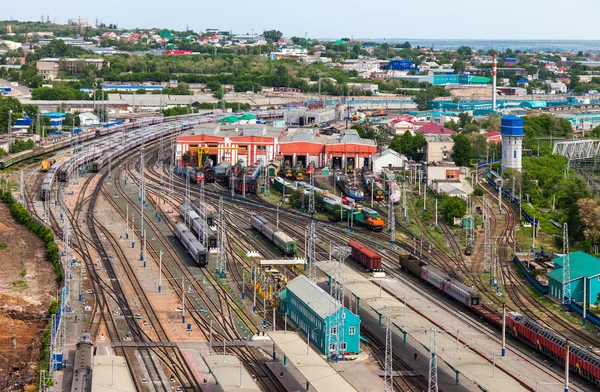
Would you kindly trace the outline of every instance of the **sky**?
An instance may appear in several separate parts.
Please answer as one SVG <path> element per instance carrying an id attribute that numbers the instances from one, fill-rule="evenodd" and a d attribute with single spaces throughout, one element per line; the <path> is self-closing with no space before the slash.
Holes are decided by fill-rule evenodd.
<path id="1" fill-rule="evenodd" d="M 600 0 L 572 0 L 566 3 L 555 0 L 505 0 L 493 2 L 458 0 L 380 0 L 375 2 L 351 0 L 328 0 L 278 1 L 270 0 L 176 1 L 172 3 L 162 0 L 105 0 L 93 2 L 86 0 L 28 0 L 26 7 L 19 1 L 3 0 L 0 19 L 40 20 L 43 15 L 58 23 L 66 23 L 68 19 L 80 17 L 94 23 L 97 18 L 106 24 L 114 23 L 123 28 L 144 28 L 159 27 L 183 31 L 187 26 L 195 31 L 201 31 L 207 28 L 217 28 L 243 34 L 273 29 L 280 30 L 286 37 L 307 35 L 311 38 L 358 38 L 476 39 L 494 40 L 518 39 L 559 40 L 579 39 L 594 40 L 600 39 L 600 31 L 597 27 L 597 16 L 600 12 Z"/>

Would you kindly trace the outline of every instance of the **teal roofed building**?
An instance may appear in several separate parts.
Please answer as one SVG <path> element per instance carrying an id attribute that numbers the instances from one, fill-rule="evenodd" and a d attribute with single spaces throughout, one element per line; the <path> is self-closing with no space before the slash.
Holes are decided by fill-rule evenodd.
<path id="1" fill-rule="evenodd" d="M 587 303 L 595 303 L 600 289 L 600 259 L 581 251 L 577 251 L 569 255 L 571 273 L 569 281 L 570 282 L 571 296 L 576 302 L 582 303 L 584 299 L 584 284 Z M 554 267 L 553 271 L 547 273 L 549 290 L 550 295 L 562 301 L 563 291 L 563 271 L 564 255 L 553 259 Z"/>
<path id="2" fill-rule="evenodd" d="M 286 314 L 288 319 L 306 336 L 310 335 L 310 341 L 325 354 L 329 353 L 329 328 L 335 328 L 333 318 L 335 314 L 334 310 L 340 304 L 315 283 L 303 275 L 300 275 L 287 284 L 286 288 L 281 292 L 279 304 L 280 310 Z M 358 354 L 360 350 L 360 317 L 344 307 L 340 309 L 344 322 L 341 349 L 347 354 Z"/>
<path id="3" fill-rule="evenodd" d="M 239 119 L 238 117 L 234 115 L 230 115 L 230 116 L 225 117 L 217 121 L 217 123 L 222 124 L 231 124 L 236 123 L 240 120 Z"/>
<path id="4" fill-rule="evenodd" d="M 519 106 L 521 108 L 533 109 L 540 108 L 544 108 L 548 106 L 548 105 L 547 101 L 543 100 L 531 101 L 530 99 L 529 101 L 525 101 L 520 103 Z"/>

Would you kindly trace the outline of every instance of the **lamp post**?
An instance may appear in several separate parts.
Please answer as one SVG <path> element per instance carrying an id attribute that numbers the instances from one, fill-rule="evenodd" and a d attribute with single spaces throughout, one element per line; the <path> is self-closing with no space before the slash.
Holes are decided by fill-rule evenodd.
<path id="1" fill-rule="evenodd" d="M 12 110 L 9 110 L 8 113 L 8 122 L 7 126 L 8 138 L 8 152 L 10 155 L 11 151 L 11 132 L 12 114 Z"/>

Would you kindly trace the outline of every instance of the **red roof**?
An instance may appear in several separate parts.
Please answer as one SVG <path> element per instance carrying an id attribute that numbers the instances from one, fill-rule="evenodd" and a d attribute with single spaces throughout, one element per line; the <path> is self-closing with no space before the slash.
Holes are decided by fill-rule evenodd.
<path id="1" fill-rule="evenodd" d="M 430 124 L 425 125 L 418 129 L 417 132 L 422 134 L 425 135 L 452 135 L 456 133 L 456 132 L 450 129 L 434 123 L 430 123 Z"/>
<path id="2" fill-rule="evenodd" d="M 487 133 L 487 136 L 488 138 L 500 136 L 501 135 L 500 132 L 492 131 L 491 131 Z"/>

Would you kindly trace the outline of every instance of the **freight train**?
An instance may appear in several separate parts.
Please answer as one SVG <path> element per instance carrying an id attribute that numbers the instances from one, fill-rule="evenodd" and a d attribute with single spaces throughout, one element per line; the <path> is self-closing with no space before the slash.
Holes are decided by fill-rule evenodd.
<path id="1" fill-rule="evenodd" d="M 174 231 L 175 235 L 179 240 L 194 260 L 196 264 L 202 267 L 207 265 L 208 254 L 204 246 L 200 243 L 196 237 L 188 228 L 185 224 L 181 222 L 177 222 L 174 227 Z"/>
<path id="2" fill-rule="evenodd" d="M 274 225 L 270 224 L 267 220 L 253 213 L 250 218 L 251 226 L 262 234 L 273 243 L 288 256 L 294 256 L 297 250 L 297 244 L 293 239 L 282 231 L 277 229 Z"/>
<path id="3" fill-rule="evenodd" d="M 362 202 L 364 199 L 364 193 L 358 187 L 358 186 L 347 177 L 343 175 L 341 171 L 336 170 L 335 175 L 335 180 L 337 184 L 344 193 L 344 194 L 358 202 Z"/>
<path id="4" fill-rule="evenodd" d="M 485 304 L 477 291 L 453 279 L 443 272 L 422 262 L 411 256 L 399 255 L 400 266 L 405 270 L 419 277 L 453 299 L 464 305 L 476 314 L 495 326 L 502 328 L 502 314 Z M 508 312 L 506 318 L 506 329 L 509 334 L 522 341 L 561 364 L 565 364 L 565 339 L 554 332 L 540 325 L 534 321 L 516 312 Z M 593 383 L 596 387 L 600 387 L 600 357 L 592 352 L 570 343 L 569 356 L 570 369 L 580 376 Z"/>
<path id="5" fill-rule="evenodd" d="M 354 240 L 350 240 L 347 245 L 351 248 L 351 257 L 360 264 L 365 267 L 367 271 L 373 272 L 377 272 L 382 271 L 382 257 L 378 254 L 359 242 Z"/>

